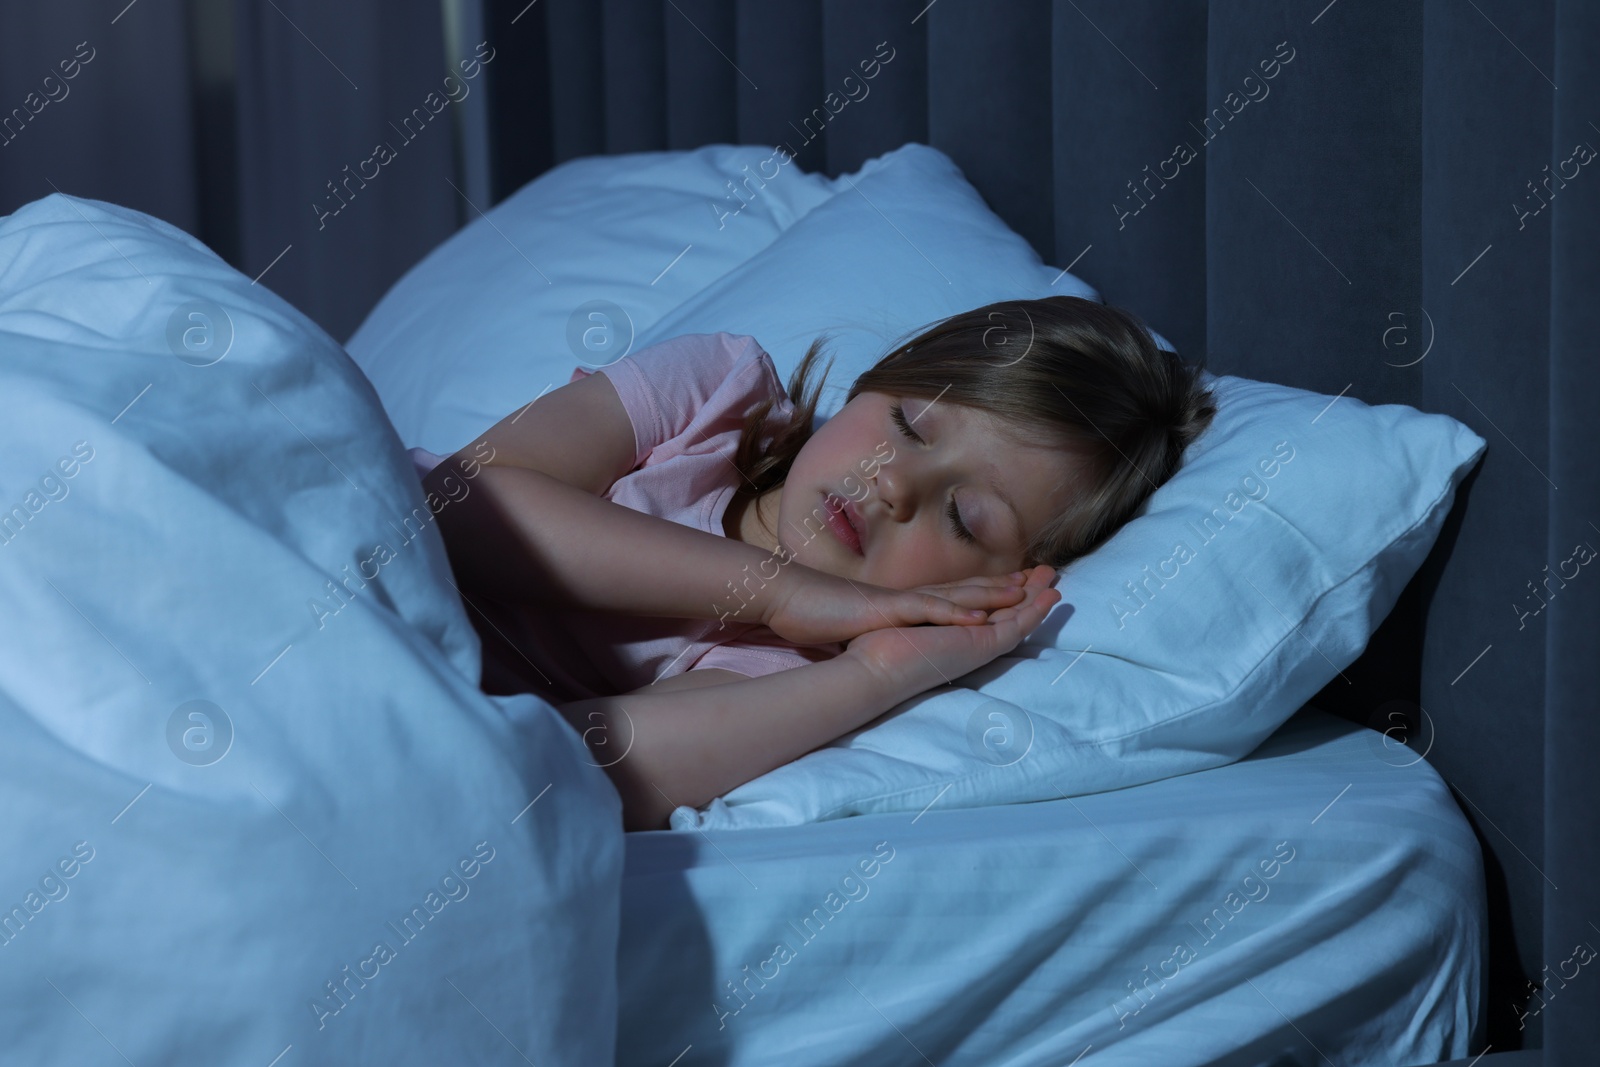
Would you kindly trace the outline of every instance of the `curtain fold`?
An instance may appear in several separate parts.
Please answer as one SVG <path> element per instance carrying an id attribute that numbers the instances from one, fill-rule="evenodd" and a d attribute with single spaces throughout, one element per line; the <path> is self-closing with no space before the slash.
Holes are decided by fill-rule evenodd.
<path id="1" fill-rule="evenodd" d="M 7 9 L 5 31 L 0 34 L 0 213 L 8 214 L 23 204 L 57 192 L 117 203 L 143 211 L 192 233 L 200 226 L 196 177 L 196 128 L 191 106 L 190 30 L 181 4 L 141 4 L 125 10 L 126 0 L 89 4 L 59 5 L 14 5 Z"/>
<path id="2" fill-rule="evenodd" d="M 1431 718 L 1432 762 L 1445 775 L 1484 846 L 1492 931 L 1487 1001 L 1489 1040 L 1499 1049 L 1518 1039 L 1536 1047 L 1546 1020 L 1529 983 L 1542 978 L 1541 927 L 1549 875 L 1545 838 L 1548 781 L 1544 758 L 1551 677 L 1544 654 L 1551 620 L 1543 615 L 1519 622 L 1512 605 L 1538 606 L 1529 587 L 1541 577 L 1550 520 L 1549 447 L 1550 298 L 1549 217 L 1520 230 L 1508 206 L 1549 157 L 1554 86 L 1548 81 L 1554 15 L 1551 3 L 1464 5 L 1438 1 L 1424 7 L 1421 130 L 1422 324 L 1434 346 L 1420 364 L 1423 408 L 1456 416 L 1488 440 L 1488 451 L 1463 495 L 1467 510 L 1431 592 L 1425 639 L 1422 706 Z"/>
<path id="3" fill-rule="evenodd" d="M 1541 163 L 1556 173 L 1550 205 L 1548 431 L 1551 481 L 1545 564 L 1558 574 L 1548 612 L 1544 667 L 1547 683 L 1545 709 L 1544 851 L 1551 883 L 1544 886 L 1543 961 L 1550 968 L 1549 991 L 1566 1000 L 1550 999 L 1544 1031 L 1551 1064 L 1577 1063 L 1600 1050 L 1600 983 L 1579 984 L 1582 978 L 1598 978 L 1572 962 L 1600 949 L 1600 920 L 1595 882 L 1600 870 L 1600 797 L 1594 765 L 1600 743 L 1600 580 L 1571 563 L 1580 544 L 1592 555 L 1600 546 L 1600 367 L 1596 339 L 1600 337 L 1600 180 L 1566 161 L 1600 147 L 1600 74 L 1594 59 L 1600 44 L 1600 7 L 1590 3 L 1557 0 L 1551 75 L 1555 83 L 1549 152 Z"/>
<path id="4" fill-rule="evenodd" d="M 1152 32 L 1144 5 L 1085 5 L 1068 0 L 1056 0 L 1052 14 L 1052 156 L 1056 254 L 1047 260 L 1092 280 L 1108 303 L 1136 308 L 1187 357 L 1206 351 L 1206 177 L 1203 141 L 1193 126 L 1206 119 L 1207 5 L 1203 0 L 1186 0 L 1164 7 L 1162 31 Z M 1275 81 L 1262 82 L 1268 99 Z"/>
<path id="5" fill-rule="evenodd" d="M 476 41 L 464 42 L 465 55 L 446 57 L 441 0 L 347 0 L 331 5 L 302 0 L 196 0 L 162 3 L 99 0 L 86 5 L 27 5 L 10 12 L 0 43 L 0 212 L 58 191 L 133 206 L 194 234 L 240 270 L 283 296 L 343 342 L 397 276 L 489 203 L 466 206 L 459 192 L 457 110 L 486 84 L 495 61 L 481 62 Z M 543 51 L 511 61 L 542 68 Z M 465 76 L 462 60 L 477 64 L 473 78 Z"/>
<path id="6" fill-rule="evenodd" d="M 1050 0 L 999 0 L 984 5 L 960 4 L 929 8 L 918 21 L 927 25 L 927 103 L 930 143 L 942 148 L 991 202 L 1009 205 L 1007 222 L 1045 257 L 1054 251 L 1053 152 L 1037 139 L 1049 136 L 1052 110 Z M 1035 27 L 1034 32 L 1018 32 L 1020 27 Z"/>
<path id="7" fill-rule="evenodd" d="M 296 305 L 343 342 L 393 281 L 456 228 L 461 184 L 455 176 L 454 108 L 483 86 L 482 76 L 502 57 L 490 52 L 445 58 L 439 0 L 344 0 L 336 5 L 304 0 L 236 0 L 241 213 L 241 269 Z M 470 217 L 491 205 L 477 204 Z"/>

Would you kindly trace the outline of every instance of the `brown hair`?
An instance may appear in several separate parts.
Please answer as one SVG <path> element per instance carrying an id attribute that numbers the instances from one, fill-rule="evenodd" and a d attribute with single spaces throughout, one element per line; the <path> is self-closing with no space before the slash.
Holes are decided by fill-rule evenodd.
<path id="1" fill-rule="evenodd" d="M 869 391 L 970 406 L 1001 419 L 1020 442 L 1029 433 L 1078 457 L 1084 489 L 1034 536 L 1025 549 L 1024 567 L 1045 563 L 1059 569 L 1107 541 L 1179 467 L 1184 449 L 1210 425 L 1216 410 L 1211 392 L 1197 383 L 1202 364 L 1185 364 L 1175 354 L 1158 348 L 1138 318 L 1127 311 L 1076 297 L 1054 296 L 1038 299 L 1000 301 L 940 320 L 889 352 L 854 382 L 845 401 Z M 775 397 L 763 402 L 748 414 L 734 461 L 751 494 L 783 484 L 793 461 L 813 431 L 814 412 L 832 359 L 813 388 L 807 386 L 825 338 L 815 339 L 791 377 L 788 393 L 795 414 L 787 426 L 766 426 Z"/>

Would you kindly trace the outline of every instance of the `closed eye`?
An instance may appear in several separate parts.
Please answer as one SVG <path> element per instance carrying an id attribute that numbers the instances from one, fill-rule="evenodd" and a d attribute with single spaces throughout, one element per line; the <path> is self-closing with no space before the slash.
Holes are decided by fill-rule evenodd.
<path id="1" fill-rule="evenodd" d="M 905 418 L 902 406 L 897 402 L 891 406 L 891 416 L 904 435 L 917 443 L 923 443 L 923 439 L 913 431 Z"/>
<path id="2" fill-rule="evenodd" d="M 955 498 L 952 496 L 948 504 L 947 513 L 951 521 L 951 529 L 959 539 L 969 544 L 976 543 L 976 537 L 962 521 Z M 918 443 L 923 443 L 923 439 L 912 430 L 904 415 L 902 405 L 897 402 L 891 406 L 891 416 L 903 434 L 908 438 Z"/>
<path id="3" fill-rule="evenodd" d="M 947 512 L 951 520 L 952 526 L 958 538 L 968 543 L 975 543 L 976 538 L 961 520 L 955 499 L 953 494 L 948 505 Z"/>

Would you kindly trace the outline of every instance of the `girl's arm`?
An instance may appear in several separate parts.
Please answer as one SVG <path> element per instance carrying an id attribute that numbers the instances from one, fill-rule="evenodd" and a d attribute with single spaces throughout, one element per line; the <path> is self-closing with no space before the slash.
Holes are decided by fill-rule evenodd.
<path id="1" fill-rule="evenodd" d="M 762 623 L 771 591 L 769 582 L 749 579 L 769 552 L 604 500 L 603 494 L 635 465 L 636 441 L 630 418 L 607 375 L 596 373 L 569 383 L 500 420 L 477 441 L 447 458 L 422 479 L 463 594 L 489 596 L 505 602 L 531 602 L 628 614 L 707 619 L 728 613 L 739 612 L 730 622 Z M 730 581 L 742 590 L 738 597 L 727 588 Z"/>
<path id="2" fill-rule="evenodd" d="M 961 676 L 1014 649 L 1062 597 L 1051 585 L 1059 577 L 1052 567 L 1038 566 L 1027 572 L 1023 603 L 993 611 L 983 626 L 922 626 L 874 630 L 856 638 L 839 657 L 758 677 L 723 682 L 691 676 L 704 673 L 727 677 L 733 672 L 691 671 L 635 693 L 565 703 L 557 709 L 578 731 L 621 795 L 625 831 L 665 829 L 675 805 L 697 806 L 864 725 L 908 699 Z"/>
<path id="3" fill-rule="evenodd" d="M 452 568 L 465 594 L 479 593 L 506 602 L 536 603 L 624 614 L 725 620 L 730 623 L 761 624 L 768 616 L 778 583 L 761 579 L 776 569 L 770 551 L 628 508 L 538 470 L 506 465 L 481 465 L 469 481 L 447 460 L 423 478 L 424 489 L 444 499 L 437 516 Z"/>
<path id="4" fill-rule="evenodd" d="M 667 829 L 673 808 L 682 804 L 699 807 L 736 787 L 855 730 L 923 690 L 885 676 L 848 652 L 831 659 L 762 676 L 690 688 L 651 690 L 566 703 L 557 708 L 585 739 L 596 763 L 605 769 L 622 797 L 624 831 Z"/>

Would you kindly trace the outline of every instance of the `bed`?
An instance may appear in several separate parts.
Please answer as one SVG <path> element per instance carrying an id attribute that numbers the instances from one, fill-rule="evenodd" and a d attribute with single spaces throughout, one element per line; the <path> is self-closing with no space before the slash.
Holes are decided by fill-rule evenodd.
<path id="1" fill-rule="evenodd" d="M 322 233 L 303 208 L 358 114 L 382 127 L 382 103 L 294 109 L 295 136 L 265 121 L 239 124 L 239 154 L 316 180 L 242 183 L 243 274 L 186 233 L 110 203 L 48 195 L 0 223 L 6 399 L 0 587 L 16 609 L 0 622 L 0 795 L 7 810 L 0 1021 L 27 1062 L 446 1062 L 814 1064 L 1588 1064 L 1600 1042 L 1600 984 L 1587 964 L 1600 940 L 1600 791 L 1589 763 L 1600 744 L 1600 609 L 1584 567 L 1598 544 L 1595 199 L 1562 165 L 1591 134 L 1600 15 L 1573 5 L 1129 4 L 682 0 L 674 4 L 487 1 L 442 5 L 452 66 L 481 35 L 498 50 L 452 145 L 426 140 L 381 186 L 429 210 L 383 213 L 375 196 Z M 512 404 L 675 329 L 736 328 L 790 355 L 810 321 L 740 319 L 729 297 L 798 225 L 854 194 L 864 166 L 902 150 L 971 188 L 938 211 L 991 212 L 1013 259 L 991 286 L 1057 286 L 1137 310 L 1178 351 L 1238 379 L 1449 416 L 1490 446 L 1459 469 L 1402 577 L 1345 622 L 1333 675 L 1235 702 L 1225 744 L 1195 732 L 1142 751 L 1136 783 L 1102 760 L 1056 782 L 990 766 L 981 780 L 940 770 L 876 805 L 858 787 L 937 715 L 970 725 L 980 708 L 942 696 L 650 833 L 621 834 L 614 793 L 548 705 L 476 691 L 476 645 L 436 536 L 426 526 L 405 447 L 449 452 Z M 226 84 L 245 117 L 276 111 L 288 85 L 350 87 L 304 38 L 337 39 L 309 2 L 255 9 Z M 346 37 L 397 32 L 413 56 L 436 53 L 440 9 L 352 0 Z M 839 323 L 848 367 L 896 330 L 864 300 Z M 944 283 L 880 273 L 852 288 L 910 302 Z M 374 232 L 406 249 L 434 247 L 395 284 Z M 390 52 L 342 61 L 366 89 Z M 195 134 L 202 158 L 233 158 L 211 123 Z M 306 309 L 361 329 L 337 341 L 306 318 Z M 810 796 L 793 787 L 801 763 L 832 784 Z M 91 103 L 44 112 L 58 133 Z M 1026 662 L 984 675 L 998 693 Z"/>
<path id="2" fill-rule="evenodd" d="M 956 1065 L 1135 1064 L 1419 1064 L 1466 1047 L 1481 1006 L 1485 926 L 1480 849 L 1435 770 L 1395 745 L 1393 760 L 1375 758 L 1385 741 L 1373 732 L 1307 706 L 1248 758 L 1228 766 L 1112 792 L 1019 805 L 861 816 L 808 826 L 746 831 L 630 834 L 624 871 L 619 959 L 619 1064 Z"/>

